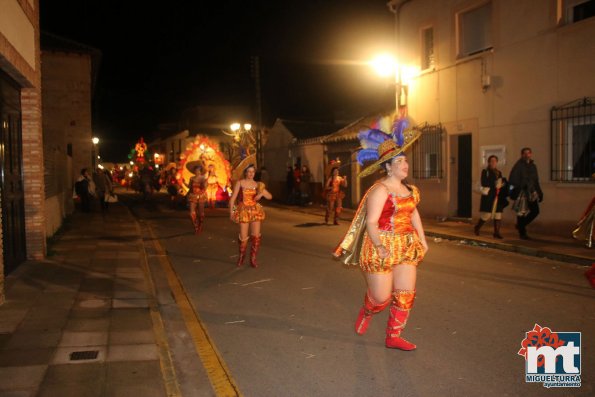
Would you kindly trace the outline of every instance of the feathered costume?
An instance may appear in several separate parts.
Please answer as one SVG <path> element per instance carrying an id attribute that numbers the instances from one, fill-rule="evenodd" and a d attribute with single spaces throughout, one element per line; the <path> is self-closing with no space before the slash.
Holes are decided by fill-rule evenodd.
<path id="1" fill-rule="evenodd" d="M 407 197 L 400 197 L 389 192 L 378 221 L 379 236 L 381 244 L 389 253 L 388 257 L 380 258 L 377 248 L 369 237 L 366 227 L 367 207 L 368 194 L 375 189 L 382 189 L 384 185 L 380 182 L 373 185 L 366 193 L 362 199 L 347 233 L 333 253 L 335 257 L 341 258 L 344 263 L 350 265 L 358 265 L 366 273 L 389 273 L 396 265 L 417 265 L 424 258 L 424 250 L 419 237 L 411 221 L 411 217 L 420 199 L 419 190 L 413 186 L 408 187 L 411 192 Z M 356 333 L 363 335 L 366 331 L 373 315 L 380 312 L 390 305 L 385 340 L 386 347 L 404 350 L 412 350 L 417 347 L 399 336 L 405 327 L 414 302 L 415 290 L 395 290 L 386 302 L 377 302 L 366 292 L 363 306 L 360 311 L 355 326 Z M 370 175 L 379 169 L 382 163 L 402 154 L 420 135 L 420 131 L 415 129 L 407 130 L 408 120 L 402 116 L 394 123 L 390 134 L 375 128 L 360 133 L 359 138 L 363 148 L 357 155 L 358 162 L 362 164 L 371 161 L 375 161 L 360 173 L 359 177 Z"/>

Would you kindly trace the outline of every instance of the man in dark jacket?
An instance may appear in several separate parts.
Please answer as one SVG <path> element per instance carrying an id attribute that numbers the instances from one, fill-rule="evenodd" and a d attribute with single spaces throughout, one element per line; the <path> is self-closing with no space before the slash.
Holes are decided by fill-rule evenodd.
<path id="1" fill-rule="evenodd" d="M 539 202 L 543 202 L 543 193 L 540 186 L 537 168 L 532 158 L 532 152 L 530 148 L 526 147 L 521 150 L 521 158 L 516 162 L 511 171 L 509 179 L 510 187 L 511 191 L 509 196 L 514 200 L 520 199 L 522 200 L 527 199 L 528 212 L 517 212 L 517 228 L 521 239 L 529 239 L 526 230 L 526 226 L 530 224 L 539 214 Z"/>

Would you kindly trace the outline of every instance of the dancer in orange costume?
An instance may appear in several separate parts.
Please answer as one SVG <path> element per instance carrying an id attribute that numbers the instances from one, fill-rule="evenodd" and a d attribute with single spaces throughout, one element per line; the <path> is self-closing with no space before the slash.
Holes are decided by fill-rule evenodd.
<path id="1" fill-rule="evenodd" d="M 212 164 L 208 166 L 208 173 L 206 179 L 207 186 L 206 191 L 208 201 L 208 205 L 212 210 L 215 206 L 217 199 L 217 193 L 219 189 L 218 179 L 215 170 L 215 166 Z"/>
<path id="2" fill-rule="evenodd" d="M 345 194 L 340 187 L 347 188 L 347 179 L 339 175 L 339 167 L 334 167 L 331 172 L 331 176 L 327 180 L 325 187 L 327 204 L 325 218 L 325 223 L 328 224 L 330 214 L 334 215 L 333 225 L 338 225 L 338 217 L 342 210 L 342 201 L 345 195 Z"/>
<path id="3" fill-rule="evenodd" d="M 343 257 L 343 262 L 352 265 L 358 265 L 364 273 L 367 283 L 367 291 L 355 325 L 356 334 L 362 335 L 366 332 L 373 315 L 379 313 L 390 305 L 386 333 L 385 347 L 411 351 L 417 346 L 401 337 L 414 303 L 417 266 L 424 257 L 428 247 L 417 207 L 420 200 L 420 194 L 417 188 L 406 183 L 409 167 L 404 153 L 405 149 L 419 137 L 419 132 L 413 130 L 402 132 L 402 138 L 397 140 L 398 144 L 387 134 L 378 130 L 369 131 L 379 144 L 374 153 L 375 162 L 360 173 L 359 177 L 367 176 L 380 169 L 386 172 L 386 176 L 370 188 L 362 199 L 353 221 L 346 235 L 334 252 L 335 257 Z"/>
<path id="4" fill-rule="evenodd" d="M 261 198 L 272 199 L 272 195 L 266 190 L 264 183 L 257 183 L 254 179 L 256 170 L 254 165 L 250 164 L 243 171 L 244 178 L 235 183 L 232 196 L 229 203 L 230 209 L 230 219 L 234 222 L 240 224 L 240 233 L 238 238 L 239 248 L 239 258 L 237 264 L 238 268 L 243 265 L 249 239 L 251 243 L 250 263 L 255 269 L 258 265 L 256 258 L 261 242 L 261 223 L 265 218 L 265 214 L 263 208 L 258 202 Z"/>
<path id="5" fill-rule="evenodd" d="M 204 175 L 202 166 L 196 166 L 194 169 L 194 176 L 189 179 L 189 190 L 187 197 L 189 205 L 190 215 L 196 234 L 200 234 L 202 232 L 205 215 L 204 208 L 207 200 L 206 185 L 206 179 Z"/>

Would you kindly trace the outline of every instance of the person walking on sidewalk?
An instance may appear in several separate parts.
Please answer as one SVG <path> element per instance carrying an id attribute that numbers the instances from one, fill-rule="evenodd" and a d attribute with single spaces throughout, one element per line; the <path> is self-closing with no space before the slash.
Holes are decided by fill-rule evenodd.
<path id="1" fill-rule="evenodd" d="M 98 198 L 100 204 L 100 208 L 102 212 L 108 211 L 109 203 L 106 199 L 106 195 L 113 195 L 113 190 L 111 177 L 108 176 L 107 172 L 103 169 L 98 167 L 96 171 L 93 175 L 93 180 L 95 184 L 96 194 Z"/>
<path id="2" fill-rule="evenodd" d="M 265 213 L 262 207 L 258 202 L 262 197 L 271 200 L 272 196 L 266 189 L 264 183 L 254 181 L 256 170 L 254 165 L 250 164 L 243 171 L 244 178 L 237 181 L 233 189 L 233 193 L 229 201 L 230 213 L 230 219 L 234 222 L 240 224 L 240 233 L 238 238 L 239 250 L 238 267 L 243 265 L 249 239 L 251 241 L 250 264 L 254 268 L 258 267 L 256 258 L 262 240 L 261 231 L 261 223 L 265 218 Z"/>
<path id="3" fill-rule="evenodd" d="M 480 229 L 489 219 L 493 219 L 494 225 L 494 229 L 493 238 L 502 239 L 500 232 L 502 217 L 502 211 L 508 205 L 507 198 L 508 186 L 505 178 L 502 177 L 501 171 L 497 169 L 498 157 L 492 154 L 488 159 L 488 166 L 481 172 L 481 180 L 482 194 L 480 204 L 480 218 L 474 229 L 475 235 L 479 236 Z"/>
<path id="4" fill-rule="evenodd" d="M 376 161 L 360 173 L 360 178 L 371 174 L 380 168 L 386 172 L 386 176 L 368 190 L 361 202 L 347 234 L 333 253 L 337 259 L 344 255 L 343 262 L 349 265 L 359 265 L 364 274 L 367 284 L 364 302 L 355 324 L 355 332 L 361 336 L 366 332 L 373 315 L 380 312 L 390 305 L 385 344 L 387 348 L 393 348 L 407 351 L 416 349 L 416 345 L 401 337 L 414 303 L 416 292 L 416 278 L 417 266 L 426 254 L 428 247 L 417 206 L 420 200 L 420 191 L 405 181 L 409 167 L 403 151 L 421 135 L 417 132 L 406 135 L 410 138 L 405 140 L 400 146 L 391 138 L 378 145 Z"/>
<path id="5" fill-rule="evenodd" d="M 342 210 L 342 201 L 345 195 L 345 194 L 340 187 L 347 188 L 347 179 L 339 175 L 339 167 L 334 167 L 331 171 L 331 175 L 327 180 L 325 186 L 326 200 L 327 202 L 325 218 L 325 224 L 328 224 L 330 214 L 334 215 L 333 225 L 338 225 L 338 218 Z"/>
<path id="6" fill-rule="evenodd" d="M 532 150 L 526 147 L 521 150 L 521 158 L 516 162 L 511 171 L 509 179 L 510 187 L 511 191 L 510 196 L 515 202 L 513 208 L 517 213 L 517 228 L 521 239 L 529 239 L 526 228 L 539 214 L 539 203 L 543 201 L 543 193 L 540 186 L 537 167 L 532 159 Z"/>
<path id="7" fill-rule="evenodd" d="M 75 184 L 75 190 L 76 194 L 80 197 L 81 201 L 81 208 L 82 212 L 91 212 L 91 200 L 94 193 L 94 183 L 89 173 L 87 168 L 83 168 Z"/>

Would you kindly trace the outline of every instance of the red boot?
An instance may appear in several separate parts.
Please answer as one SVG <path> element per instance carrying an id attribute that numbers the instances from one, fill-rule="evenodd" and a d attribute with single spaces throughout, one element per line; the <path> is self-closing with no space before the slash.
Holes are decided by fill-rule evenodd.
<path id="1" fill-rule="evenodd" d="M 204 215 L 200 215 L 198 219 L 198 224 L 196 230 L 196 234 L 198 234 L 202 233 L 204 221 Z"/>
<path id="2" fill-rule="evenodd" d="M 368 291 L 367 291 L 364 298 L 364 304 L 360 311 L 357 319 L 355 325 L 355 332 L 360 335 L 364 335 L 367 330 L 373 314 L 379 313 L 386 308 L 391 301 L 391 299 L 379 304 L 374 301 L 370 296 Z"/>
<path id="3" fill-rule="evenodd" d="M 256 259 L 259 248 L 260 248 L 262 236 L 251 236 L 251 246 L 250 261 L 250 265 L 255 268 L 259 266 L 258 265 Z"/>
<path id="4" fill-rule="evenodd" d="M 387 325 L 386 347 L 408 351 L 416 349 L 416 345 L 400 337 L 401 332 L 405 328 L 410 311 L 413 305 L 415 295 L 415 291 L 398 290 L 393 293 L 392 303 L 389 310 L 389 317 Z"/>
<path id="5" fill-rule="evenodd" d="M 190 214 L 190 216 L 193 226 L 194 226 L 195 234 L 198 234 L 198 227 L 199 229 L 197 218 L 197 214 L 193 212 L 193 213 Z"/>
<path id="6" fill-rule="evenodd" d="M 244 240 L 241 239 L 241 236 L 238 236 L 239 252 L 239 256 L 237 264 L 238 268 L 239 267 L 243 266 L 243 264 L 248 244 L 249 238 L 247 238 Z"/>
<path id="7" fill-rule="evenodd" d="M 333 224 L 335 225 L 339 225 L 338 219 L 340 214 L 342 210 L 342 208 L 336 208 L 334 212 L 334 220 Z"/>

